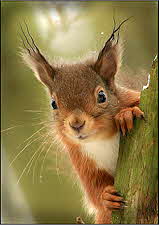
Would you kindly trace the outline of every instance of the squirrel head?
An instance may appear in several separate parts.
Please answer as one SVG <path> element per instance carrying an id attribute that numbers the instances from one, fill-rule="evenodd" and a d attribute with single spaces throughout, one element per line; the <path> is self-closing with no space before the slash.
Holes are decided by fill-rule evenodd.
<path id="1" fill-rule="evenodd" d="M 48 89 L 50 93 L 52 106 L 57 130 L 59 134 L 75 141 L 89 141 L 90 139 L 101 138 L 104 136 L 111 136 L 116 132 L 116 128 L 113 117 L 118 109 L 118 100 L 116 94 L 116 89 L 114 79 L 121 65 L 121 46 L 118 41 L 119 37 L 115 38 L 115 34 L 120 28 L 121 24 L 117 29 L 114 28 L 113 32 L 109 39 L 106 42 L 103 48 L 100 52 L 96 60 L 87 60 L 75 64 L 53 65 L 49 63 L 38 48 L 29 32 L 27 25 L 26 26 L 31 42 L 31 44 L 25 34 L 26 40 L 29 46 L 29 48 L 25 46 L 22 56 L 27 65 L 32 69 L 36 76 Z M 22 31 L 24 35 L 23 28 Z"/>

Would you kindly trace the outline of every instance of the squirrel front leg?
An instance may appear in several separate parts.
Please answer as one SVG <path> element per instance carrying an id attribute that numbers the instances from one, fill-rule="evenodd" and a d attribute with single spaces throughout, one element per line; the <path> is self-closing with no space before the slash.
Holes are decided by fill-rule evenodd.
<path id="1" fill-rule="evenodd" d="M 119 130 L 121 129 L 123 135 L 125 135 L 127 131 L 130 131 L 133 127 L 133 118 L 144 118 L 144 114 L 138 106 L 139 106 L 140 100 L 140 92 L 135 91 L 127 89 L 121 88 L 120 87 L 117 91 L 117 95 L 119 100 L 120 107 L 120 111 L 116 114 L 115 118 L 115 122 L 118 129 Z"/>
<path id="2" fill-rule="evenodd" d="M 126 203 L 123 199 L 123 198 L 120 193 L 116 191 L 115 187 L 113 185 L 109 185 L 105 187 L 100 197 L 100 201 L 98 202 L 101 202 L 102 208 L 99 208 L 99 209 L 96 214 L 95 219 L 95 224 L 111 224 L 112 220 L 111 222 L 112 211 L 115 211 L 123 209 L 126 205 L 124 204 Z"/>
<path id="3" fill-rule="evenodd" d="M 123 198 L 119 192 L 115 189 L 114 184 L 114 178 L 110 175 L 105 172 L 102 181 L 101 180 L 101 172 L 99 169 L 99 174 L 95 177 L 89 181 L 88 179 L 85 184 L 82 182 L 85 187 L 85 190 L 87 194 L 88 199 L 89 199 L 93 206 L 96 210 L 95 217 L 95 224 L 111 224 L 111 219 L 112 211 L 120 210 L 124 208 L 125 206 L 125 202 Z"/>
<path id="4" fill-rule="evenodd" d="M 110 224 L 111 222 L 111 214 L 113 210 L 118 210 L 122 208 L 123 208 L 124 204 L 125 204 L 123 199 L 120 195 L 115 189 L 113 185 L 114 185 L 114 180 L 113 176 L 108 173 L 105 169 L 98 168 L 95 163 L 91 158 L 86 155 L 82 153 L 80 146 L 77 145 L 70 142 L 69 141 L 68 139 L 64 139 L 65 143 L 68 148 L 68 152 L 73 165 L 75 170 L 76 171 L 84 189 L 86 194 L 87 198 L 91 204 L 96 210 L 95 223 L 98 224 Z"/>

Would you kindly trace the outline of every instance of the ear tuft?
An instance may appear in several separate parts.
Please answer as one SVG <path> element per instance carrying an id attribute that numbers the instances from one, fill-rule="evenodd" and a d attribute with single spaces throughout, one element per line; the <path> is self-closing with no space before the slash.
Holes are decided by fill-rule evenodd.
<path id="1" fill-rule="evenodd" d="M 21 56 L 23 60 L 28 67 L 32 69 L 32 70 L 35 74 L 36 78 L 50 89 L 52 86 L 55 72 L 53 68 L 44 57 L 40 52 L 41 51 L 37 51 L 30 49 L 22 49 L 21 54 Z"/>
<path id="2" fill-rule="evenodd" d="M 25 33 L 21 25 L 20 26 L 23 36 L 23 37 L 20 35 L 24 48 L 23 50 L 22 48 L 21 54 L 22 58 L 26 64 L 30 67 L 35 74 L 38 80 L 39 80 L 50 89 L 52 88 L 53 81 L 55 72 L 53 68 L 41 53 L 34 41 L 29 31 L 29 29 L 26 23 L 25 24 L 27 32 L 27 36 Z M 24 36 L 25 42 L 23 39 Z"/>
<path id="3" fill-rule="evenodd" d="M 131 18 L 129 18 L 125 20 L 117 27 L 119 28 L 115 28 L 115 20 L 114 23 L 114 28 L 112 33 L 110 37 L 106 42 L 103 48 L 100 52 L 98 56 L 98 58 L 94 66 L 95 71 L 105 80 L 112 90 L 114 89 L 114 77 L 115 75 L 118 71 L 121 65 L 122 59 L 122 46 L 120 41 L 119 43 L 119 32 L 121 27 L 126 21 L 130 19 Z M 118 32 L 117 36 L 117 40 L 115 40 L 115 36 L 116 32 Z"/>
<path id="4" fill-rule="evenodd" d="M 122 48 L 120 43 L 117 43 L 117 44 L 113 41 L 114 42 L 109 42 L 102 50 L 99 54 L 99 55 L 94 67 L 97 73 L 98 72 L 104 79 L 108 80 L 112 77 L 116 76 L 115 75 L 118 71 L 121 65 L 122 61 Z"/>
<path id="5" fill-rule="evenodd" d="M 98 58 L 94 66 L 95 71 L 105 80 L 112 90 L 113 88 L 114 90 L 114 81 L 115 73 L 116 75 L 119 70 L 122 62 L 122 48 L 120 42 L 116 43 L 113 41 L 109 41 L 104 47 L 102 50 L 99 54 Z"/>

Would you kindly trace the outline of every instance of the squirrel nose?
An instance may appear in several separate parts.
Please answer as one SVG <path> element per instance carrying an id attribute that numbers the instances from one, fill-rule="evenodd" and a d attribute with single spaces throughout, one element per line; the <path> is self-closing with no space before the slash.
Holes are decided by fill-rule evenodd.
<path id="1" fill-rule="evenodd" d="M 85 125 L 85 121 L 80 121 L 82 122 L 77 121 L 75 122 L 69 122 L 70 127 L 74 130 L 79 132 L 84 126 Z"/>

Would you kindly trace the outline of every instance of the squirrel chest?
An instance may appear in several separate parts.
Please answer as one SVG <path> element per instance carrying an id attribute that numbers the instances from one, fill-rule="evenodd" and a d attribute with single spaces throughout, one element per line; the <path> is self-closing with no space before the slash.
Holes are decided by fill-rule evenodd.
<path id="1" fill-rule="evenodd" d="M 102 140 L 95 140 L 81 145 L 83 154 L 86 154 L 87 156 L 95 161 L 97 168 L 105 169 L 110 175 L 114 176 L 117 162 L 118 157 L 119 147 L 120 134 L 118 133 L 112 137 L 108 139 Z"/>

